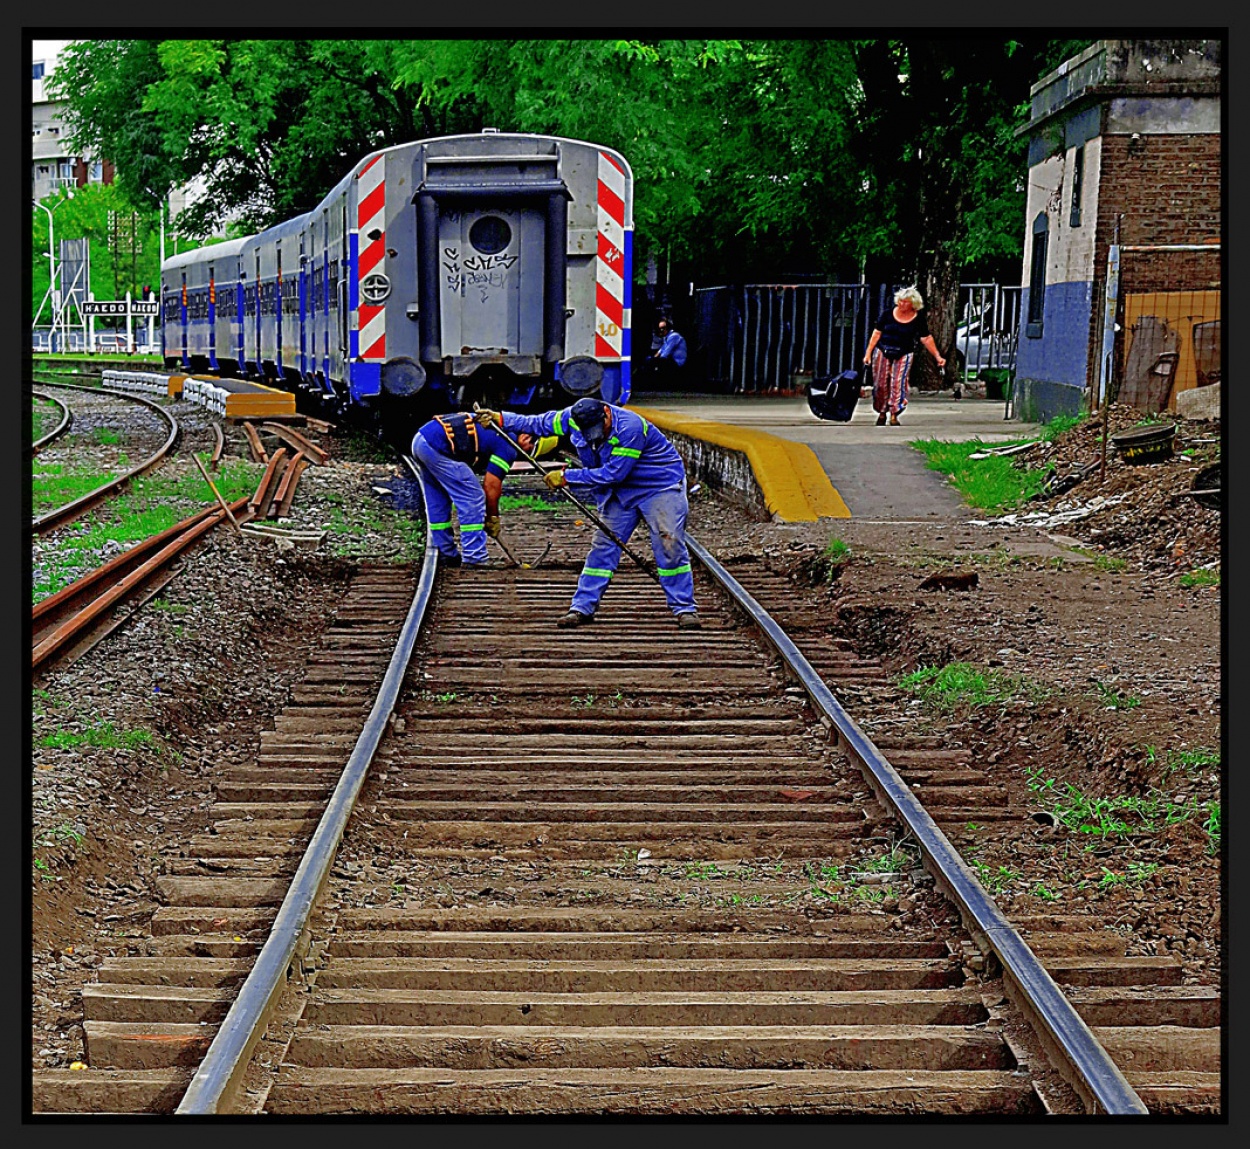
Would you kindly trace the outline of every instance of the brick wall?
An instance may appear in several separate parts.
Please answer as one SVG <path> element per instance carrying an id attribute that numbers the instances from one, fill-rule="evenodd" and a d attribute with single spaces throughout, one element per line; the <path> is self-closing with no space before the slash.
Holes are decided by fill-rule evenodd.
<path id="1" fill-rule="evenodd" d="M 1188 244 L 1218 242 L 1221 235 L 1221 135 L 1205 134 L 1145 134 L 1135 141 L 1128 135 L 1103 136 L 1096 223 L 1093 301 L 1090 325 L 1091 346 L 1100 346 L 1106 263 L 1117 216 L 1121 214 L 1119 240 L 1122 245 L 1157 244 Z M 1122 261 L 1121 299 L 1129 292 L 1202 290 L 1220 286 L 1220 256 L 1203 253 L 1172 253 L 1149 256 L 1130 252 Z M 1098 355 L 1093 355 L 1089 364 L 1087 387 L 1097 385 Z"/>

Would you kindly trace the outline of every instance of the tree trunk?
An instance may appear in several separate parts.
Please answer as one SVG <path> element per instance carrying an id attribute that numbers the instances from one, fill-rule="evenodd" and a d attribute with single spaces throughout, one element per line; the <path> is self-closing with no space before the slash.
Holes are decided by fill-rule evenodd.
<path id="1" fill-rule="evenodd" d="M 934 250 L 921 251 L 918 270 L 918 286 L 925 300 L 925 312 L 930 333 L 938 350 L 947 361 L 944 372 L 939 370 L 935 361 L 925 348 L 919 350 L 912 369 L 913 386 L 918 390 L 933 391 L 960 382 L 955 361 L 955 337 L 959 296 L 959 272 L 954 253 L 949 246 L 943 245 Z"/>

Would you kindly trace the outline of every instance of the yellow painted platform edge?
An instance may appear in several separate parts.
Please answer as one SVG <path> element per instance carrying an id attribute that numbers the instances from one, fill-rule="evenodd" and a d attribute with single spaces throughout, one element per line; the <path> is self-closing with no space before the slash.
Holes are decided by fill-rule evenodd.
<path id="1" fill-rule="evenodd" d="M 813 521 L 823 517 L 851 518 L 850 510 L 832 484 L 810 447 L 763 432 L 629 404 L 628 408 L 659 427 L 745 454 L 763 494 L 768 510 L 786 522 Z"/>

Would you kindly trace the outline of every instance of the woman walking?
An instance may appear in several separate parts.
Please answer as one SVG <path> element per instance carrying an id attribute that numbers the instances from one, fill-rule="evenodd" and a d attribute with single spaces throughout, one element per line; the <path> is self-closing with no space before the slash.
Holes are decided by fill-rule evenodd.
<path id="1" fill-rule="evenodd" d="M 935 359 L 939 370 L 944 368 L 946 360 L 939 352 L 922 313 L 924 301 L 916 287 L 904 287 L 894 293 L 894 306 L 883 312 L 874 327 L 863 359 L 864 365 L 871 365 L 873 374 L 872 408 L 878 413 L 877 424 L 899 425 L 899 416 L 908 403 L 908 381 L 916 346 L 923 345 Z"/>

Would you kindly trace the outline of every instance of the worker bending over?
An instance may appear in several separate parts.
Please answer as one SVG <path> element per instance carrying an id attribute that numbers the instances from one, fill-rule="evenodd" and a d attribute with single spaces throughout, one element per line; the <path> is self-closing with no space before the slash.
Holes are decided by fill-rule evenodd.
<path id="1" fill-rule="evenodd" d="M 599 512 L 605 524 L 626 544 L 640 519 L 646 522 L 661 584 L 669 606 L 681 627 L 699 627 L 685 528 L 688 511 L 685 467 L 675 448 L 659 430 L 636 413 L 587 396 L 565 409 L 533 415 L 482 410 L 477 417 L 486 426 L 502 426 L 505 432 L 537 436 L 568 435 L 583 466 L 546 472 L 545 481 L 553 489 L 566 484 L 589 488 L 591 498 L 601 502 Z M 564 628 L 590 623 L 619 563 L 622 548 L 600 528 L 596 533 L 568 612 L 556 624 Z"/>
<path id="2" fill-rule="evenodd" d="M 411 454 L 417 462 L 435 545 L 443 565 L 480 567 L 487 563 L 486 535 L 497 538 L 500 532 L 499 503 L 503 479 L 518 455 L 517 448 L 494 428 L 479 425 L 470 413 L 454 413 L 436 416 L 418 428 L 412 439 Z M 453 534 L 451 511 L 453 504 L 459 519 L 461 556 Z M 531 435 L 519 435 L 516 440 L 526 452 L 534 447 Z"/>

